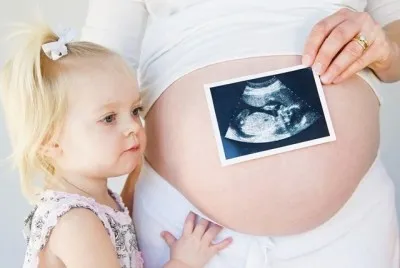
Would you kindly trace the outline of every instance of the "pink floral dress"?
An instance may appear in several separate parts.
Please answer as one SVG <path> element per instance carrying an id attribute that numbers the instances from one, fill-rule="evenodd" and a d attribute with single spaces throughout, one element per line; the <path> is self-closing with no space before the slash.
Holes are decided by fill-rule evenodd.
<path id="1" fill-rule="evenodd" d="M 134 227 L 128 211 L 121 199 L 118 195 L 110 191 L 110 195 L 114 198 L 120 209 L 116 210 L 110 207 L 97 203 L 94 199 L 75 194 L 47 190 L 41 194 L 40 201 L 35 207 L 25 221 L 24 235 L 27 242 L 27 248 L 23 268 L 39 268 L 39 253 L 45 246 L 49 239 L 52 229 L 56 226 L 58 219 L 72 209 L 77 208 L 85 208 L 90 210 L 100 219 L 108 233 L 117 253 L 121 268 L 143 268 L 143 261 L 139 252 Z"/>

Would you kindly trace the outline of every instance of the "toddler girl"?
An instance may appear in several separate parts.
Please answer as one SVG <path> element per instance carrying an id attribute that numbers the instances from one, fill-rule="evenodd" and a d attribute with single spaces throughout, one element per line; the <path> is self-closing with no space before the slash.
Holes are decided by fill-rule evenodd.
<path id="1" fill-rule="evenodd" d="M 88 42 L 72 42 L 71 30 L 55 35 L 48 26 L 40 24 L 28 27 L 20 33 L 27 40 L 2 70 L 0 76 L 2 99 L 6 121 L 13 147 L 13 159 L 20 172 L 23 191 L 36 206 L 25 222 L 25 233 L 28 245 L 23 267 L 119 268 L 143 267 L 131 218 L 119 196 L 107 187 L 108 178 L 130 173 L 138 167 L 146 145 L 146 139 L 140 118 L 141 104 L 136 78 L 120 56 L 104 47 Z M 219 232 L 221 227 L 201 219 L 196 225 L 194 213 L 186 218 L 185 229 L 179 240 L 166 231 L 163 236 L 171 250 L 171 259 L 164 267 L 203 267 L 211 257 L 231 243 L 230 238 L 216 244 L 212 242 Z"/>

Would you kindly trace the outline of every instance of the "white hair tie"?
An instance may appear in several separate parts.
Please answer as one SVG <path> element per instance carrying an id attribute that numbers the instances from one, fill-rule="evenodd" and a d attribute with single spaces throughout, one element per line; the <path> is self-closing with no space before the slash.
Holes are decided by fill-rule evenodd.
<path id="1" fill-rule="evenodd" d="M 68 28 L 63 30 L 58 33 L 56 33 L 59 38 L 57 41 L 50 42 L 42 45 L 42 49 L 45 54 L 51 59 L 55 61 L 64 56 L 68 54 L 68 50 L 66 45 L 72 41 L 75 37 L 76 36 L 75 32 L 70 28 Z"/>

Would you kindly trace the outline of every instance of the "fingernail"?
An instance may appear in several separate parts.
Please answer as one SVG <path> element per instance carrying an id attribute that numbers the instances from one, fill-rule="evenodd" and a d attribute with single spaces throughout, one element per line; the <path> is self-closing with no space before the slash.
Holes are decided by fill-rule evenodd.
<path id="1" fill-rule="evenodd" d="M 311 57 L 307 54 L 305 54 L 302 59 L 302 64 L 306 66 L 311 66 L 312 62 L 311 61 Z"/>
<path id="2" fill-rule="evenodd" d="M 318 76 L 321 72 L 322 68 L 322 64 L 318 62 L 319 63 L 315 63 L 312 68 L 313 68 L 314 72 L 318 74 Z"/>
<path id="3" fill-rule="evenodd" d="M 331 82 L 331 75 L 329 74 L 325 74 L 320 77 L 321 81 L 325 84 L 327 84 Z"/>

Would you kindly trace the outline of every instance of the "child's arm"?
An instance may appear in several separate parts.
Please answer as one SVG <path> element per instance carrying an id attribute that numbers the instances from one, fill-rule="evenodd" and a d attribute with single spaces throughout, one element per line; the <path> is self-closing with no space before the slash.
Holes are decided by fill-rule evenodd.
<path id="1" fill-rule="evenodd" d="M 121 197 L 125 205 L 128 209 L 130 213 L 130 215 L 132 215 L 133 209 L 133 205 L 135 186 L 137 181 L 139 177 L 142 165 L 142 159 L 138 164 L 134 171 L 131 172 L 128 176 L 125 183 L 121 193 Z"/>
<path id="2" fill-rule="evenodd" d="M 48 244 L 48 250 L 62 261 L 67 268 L 121 268 L 114 248 L 105 228 L 102 223 L 96 215 L 88 209 L 77 208 L 71 210 L 59 219 L 51 234 Z"/>
<path id="3" fill-rule="evenodd" d="M 199 223 L 195 224 L 196 215 L 194 213 L 190 213 L 185 222 L 183 233 L 180 239 L 177 240 L 170 232 L 163 232 L 162 236 L 170 248 L 170 261 L 165 264 L 164 268 L 200 268 L 205 266 L 211 258 L 215 256 L 220 251 L 224 249 L 231 244 L 232 240 L 231 238 L 227 238 L 220 242 L 213 245 L 213 241 L 223 228 L 204 219 L 200 219 Z"/>
<path id="4" fill-rule="evenodd" d="M 164 268 L 192 268 L 194 267 L 189 267 L 187 264 L 183 263 L 180 261 L 174 260 L 170 260 L 169 262 L 165 264 Z"/>

